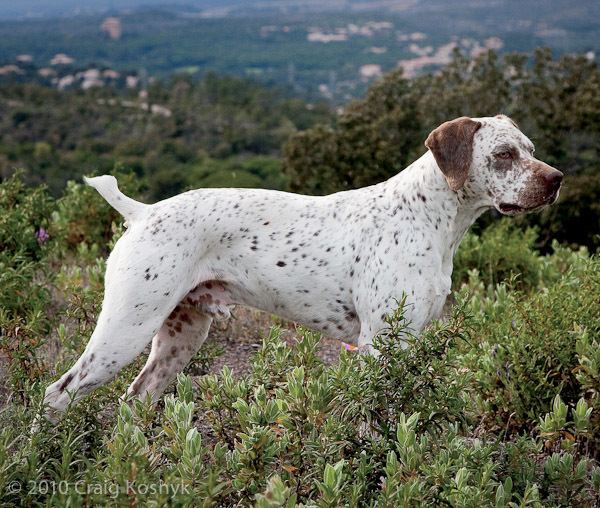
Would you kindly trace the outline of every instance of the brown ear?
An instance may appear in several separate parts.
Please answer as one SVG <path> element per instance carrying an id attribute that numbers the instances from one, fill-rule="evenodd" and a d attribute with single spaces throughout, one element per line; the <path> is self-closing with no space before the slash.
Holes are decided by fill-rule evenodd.
<path id="1" fill-rule="evenodd" d="M 475 132 L 480 128 L 482 124 L 467 117 L 461 117 L 444 123 L 431 132 L 425 142 L 425 146 L 431 150 L 438 165 L 445 176 L 449 186 L 454 191 L 459 190 L 465 184 L 472 161 L 473 141 Z"/>

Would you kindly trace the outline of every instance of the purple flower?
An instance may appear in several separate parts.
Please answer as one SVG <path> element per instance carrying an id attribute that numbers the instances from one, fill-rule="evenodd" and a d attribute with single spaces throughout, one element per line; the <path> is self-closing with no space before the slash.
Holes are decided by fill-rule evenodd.
<path id="1" fill-rule="evenodd" d="M 44 243 L 49 239 L 49 235 L 47 231 L 42 227 L 40 227 L 38 231 L 35 234 L 37 240 L 40 245 Z"/>

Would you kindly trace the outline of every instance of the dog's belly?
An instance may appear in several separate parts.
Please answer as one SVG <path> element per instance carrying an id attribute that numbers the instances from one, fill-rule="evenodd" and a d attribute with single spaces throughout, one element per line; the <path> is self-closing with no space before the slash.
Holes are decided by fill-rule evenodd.
<path id="1" fill-rule="evenodd" d="M 201 281 L 184 299 L 184 303 L 190 304 L 216 317 L 228 317 L 230 305 L 244 305 L 268 312 L 322 332 L 332 337 L 355 340 L 359 333 L 360 327 L 356 311 L 347 294 L 342 294 L 340 285 L 331 284 L 310 284 L 307 278 L 295 286 L 288 284 L 277 287 L 269 287 L 264 280 L 255 282 L 248 280 L 241 282 L 239 278 L 225 277 L 218 280 Z"/>

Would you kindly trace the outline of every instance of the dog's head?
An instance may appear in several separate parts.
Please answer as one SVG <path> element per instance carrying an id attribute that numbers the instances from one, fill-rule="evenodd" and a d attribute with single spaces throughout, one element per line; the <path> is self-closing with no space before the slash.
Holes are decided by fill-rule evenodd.
<path id="1" fill-rule="evenodd" d="M 494 207 L 503 214 L 510 215 L 537 210 L 546 205 L 554 203 L 558 196 L 564 174 L 534 157 L 534 145 L 519 129 L 514 122 L 504 115 L 499 115 L 495 117 L 475 118 L 462 117 L 442 124 L 429 135 L 425 144 L 431 151 L 450 188 L 455 191 L 463 189 L 466 193 L 481 197 L 486 205 Z"/>

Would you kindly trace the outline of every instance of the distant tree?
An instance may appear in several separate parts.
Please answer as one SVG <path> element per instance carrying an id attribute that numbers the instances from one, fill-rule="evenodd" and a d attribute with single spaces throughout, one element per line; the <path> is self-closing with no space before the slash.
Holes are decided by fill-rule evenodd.
<path id="1" fill-rule="evenodd" d="M 245 156 L 241 157 L 233 157 L 224 160 L 216 159 L 206 159 L 199 164 L 190 168 L 187 174 L 187 185 L 192 188 L 209 187 L 229 187 L 252 188 L 258 187 L 279 190 L 285 190 L 288 186 L 287 180 L 281 169 L 281 164 L 278 159 L 267 156 Z"/>
<path id="2" fill-rule="evenodd" d="M 388 75 L 370 89 L 365 99 L 351 103 L 339 118 L 336 129 L 320 126 L 292 137 L 284 149 L 286 171 L 290 177 L 292 190 L 301 190 L 312 193 L 326 193 L 336 190 L 353 188 L 371 184 L 401 170 L 409 160 L 421 129 L 420 119 L 416 112 L 417 103 L 410 93 L 410 84 L 402 75 L 400 70 Z"/>
<path id="3" fill-rule="evenodd" d="M 197 183 L 190 176 L 194 167 L 201 165 L 207 157 L 213 159 L 248 158 L 259 155 L 269 156 L 267 166 L 272 169 L 271 158 L 279 156 L 282 143 L 293 133 L 313 125 L 318 121 L 329 121 L 333 116 L 329 107 L 286 96 L 284 92 L 262 86 L 250 81 L 210 74 L 199 81 L 181 75 L 149 86 L 147 99 L 108 87 L 100 89 L 61 91 L 33 84 L 18 84 L 0 87 L 0 175 L 9 176 L 16 167 L 23 167 L 28 183 L 47 183 L 53 194 L 59 194 L 68 179 L 80 179 L 82 175 L 124 167 L 148 178 L 152 198 L 166 197 Z M 245 185 L 280 187 L 286 180 L 279 170 L 278 182 L 274 184 L 274 177 L 251 172 L 253 176 L 245 179 Z M 211 179 L 223 185 L 239 185 L 240 180 L 227 182 L 224 172 Z"/>

